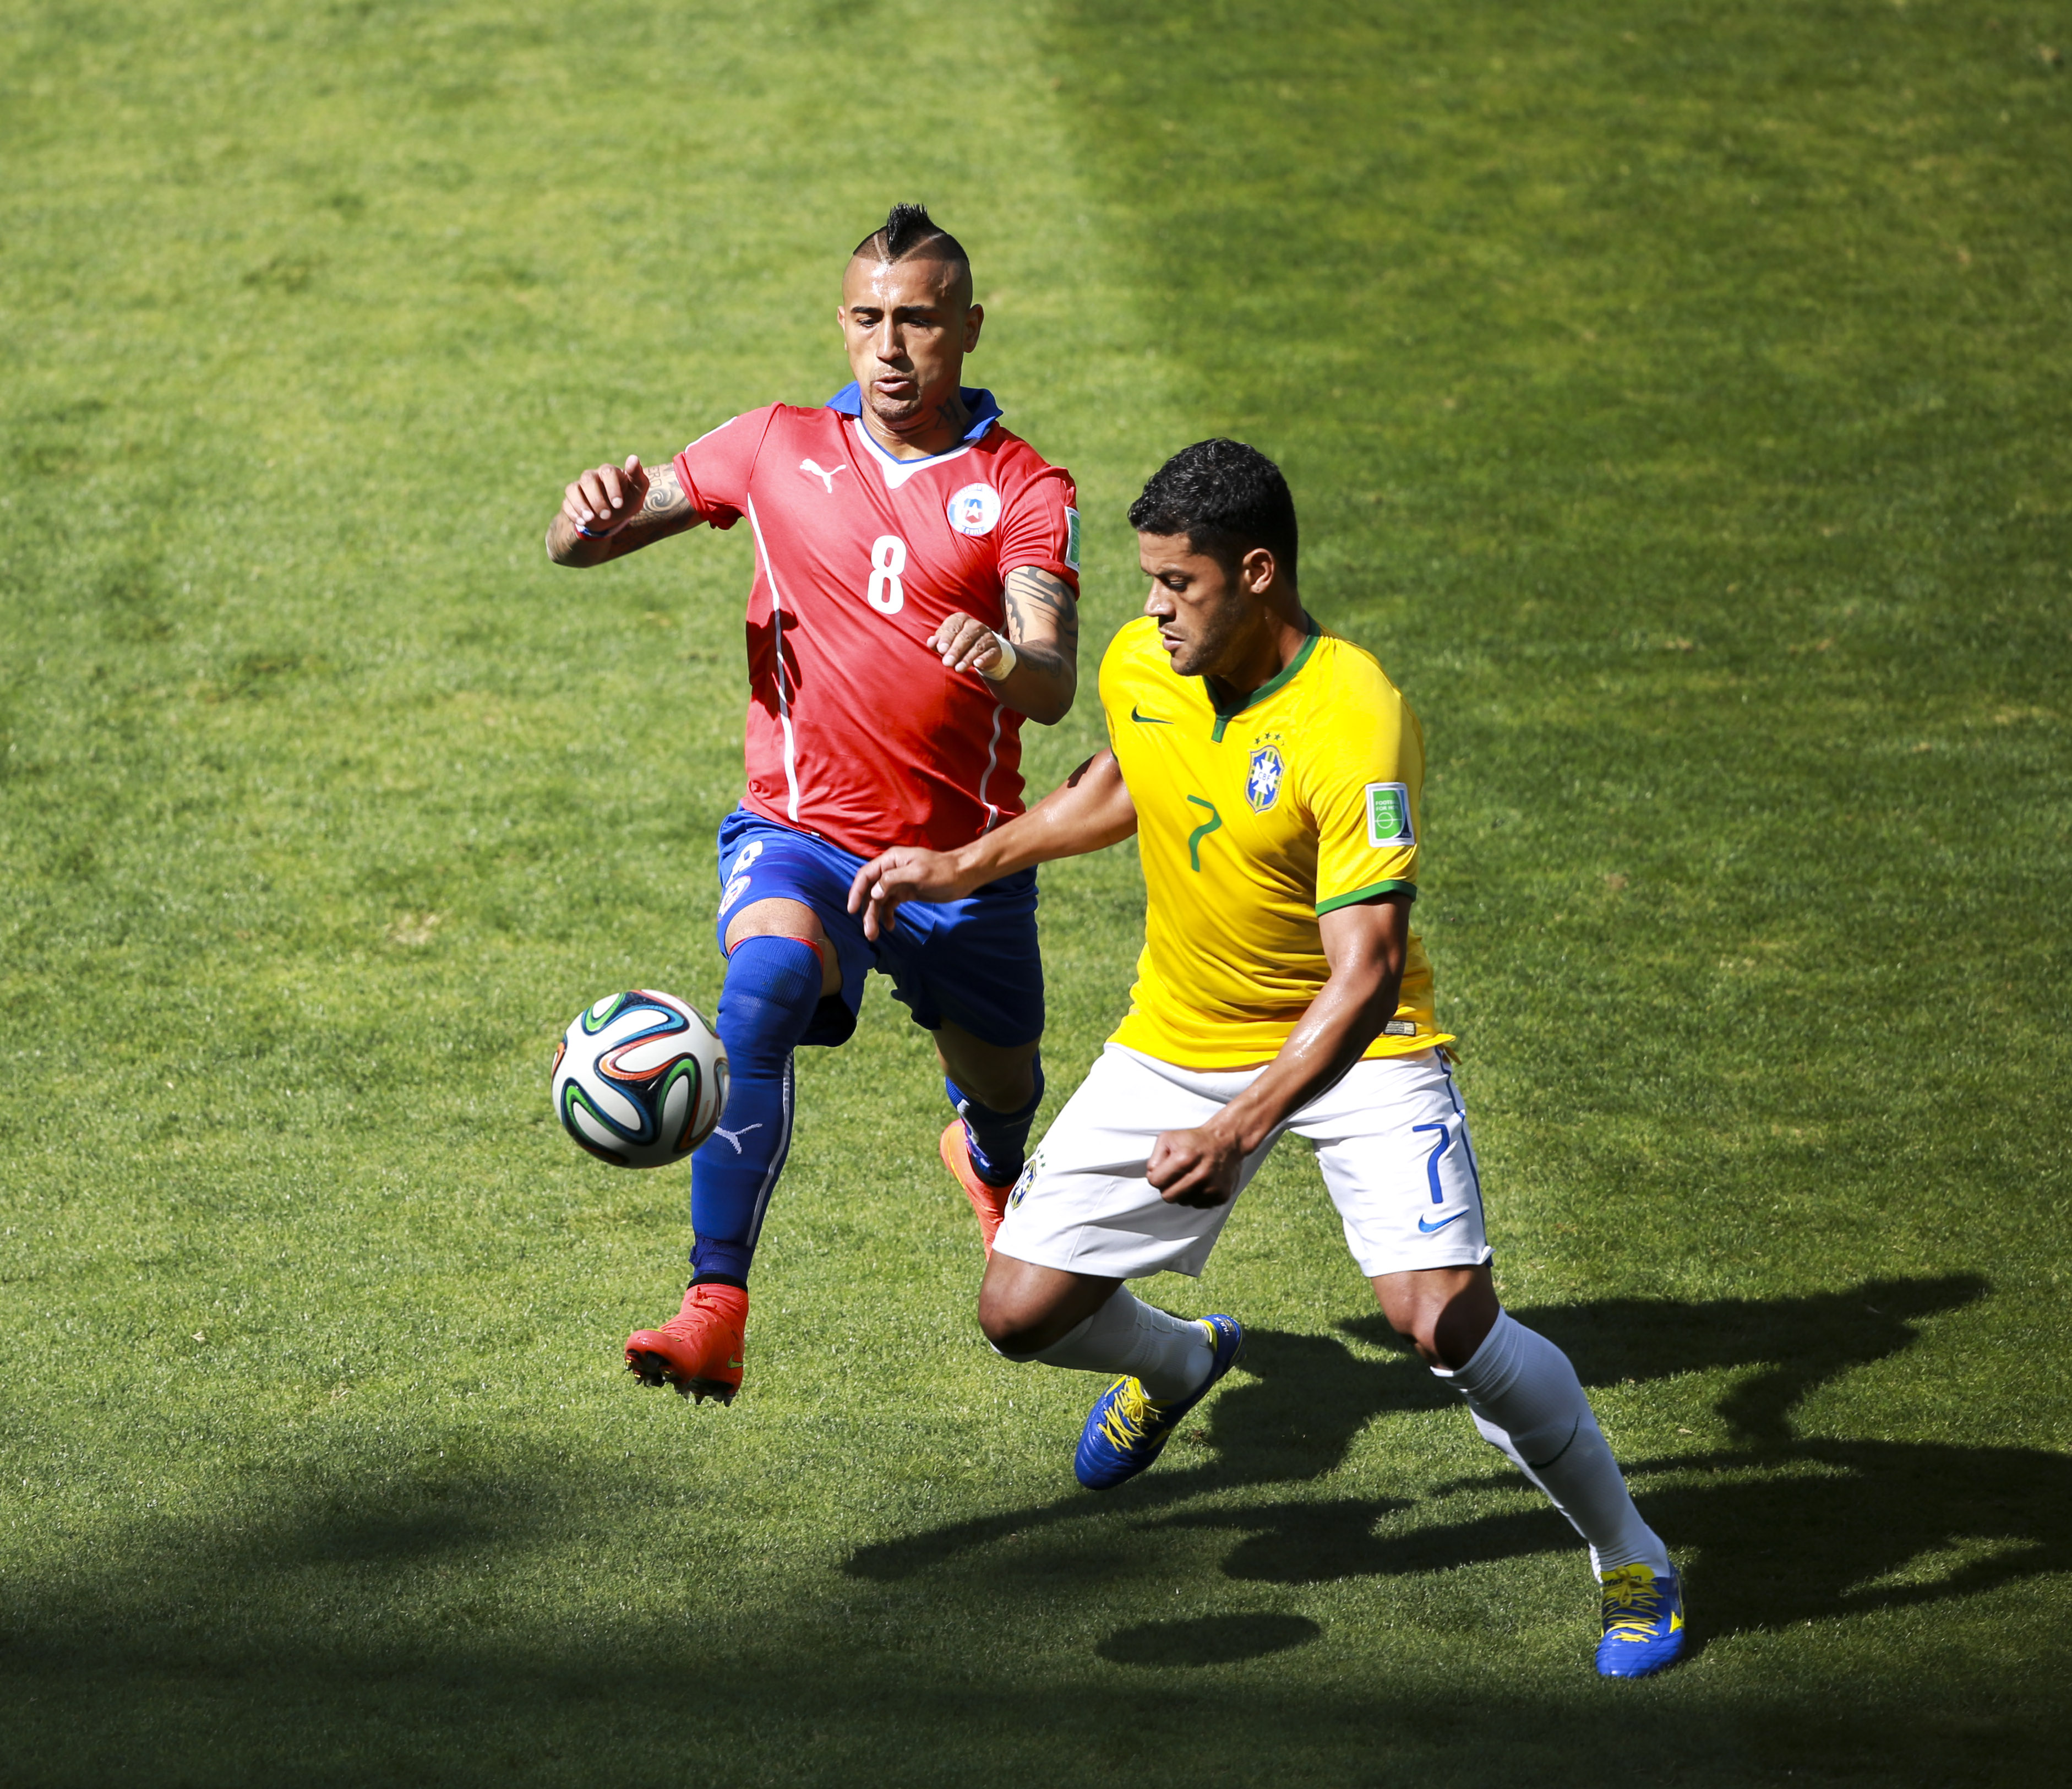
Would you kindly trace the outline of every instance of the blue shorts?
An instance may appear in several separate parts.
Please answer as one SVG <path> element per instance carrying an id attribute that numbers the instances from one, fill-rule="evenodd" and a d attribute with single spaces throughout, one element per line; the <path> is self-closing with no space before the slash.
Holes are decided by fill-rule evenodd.
<path id="1" fill-rule="evenodd" d="M 1044 993 L 1036 919 L 1035 871 L 1028 869 L 991 883 L 964 899 L 940 903 L 908 902 L 895 911 L 890 934 L 873 944 L 864 934 L 861 915 L 846 911 L 850 883 L 865 859 L 809 833 L 739 808 L 724 818 L 717 833 L 721 895 L 715 932 L 723 955 L 729 918 L 756 901 L 783 898 L 812 907 L 837 955 L 841 989 L 824 998 L 802 1043 L 837 1046 L 853 1034 L 867 973 L 874 969 L 893 979 L 894 997 L 909 1007 L 915 1022 L 932 1030 L 948 1019 L 991 1046 L 1013 1047 L 1038 1041 L 1044 1027 Z"/>

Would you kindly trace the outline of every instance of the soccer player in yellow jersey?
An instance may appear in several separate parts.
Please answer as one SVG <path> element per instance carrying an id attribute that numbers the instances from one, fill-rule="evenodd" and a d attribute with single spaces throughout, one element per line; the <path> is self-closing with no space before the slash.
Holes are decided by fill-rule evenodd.
<path id="1" fill-rule="evenodd" d="M 953 853 L 899 847 L 862 866 L 849 896 L 872 936 L 902 900 L 950 900 L 1022 868 L 1137 837 L 1148 892 L 1146 936 L 1128 1014 L 1027 1165 L 993 1244 L 980 1297 L 980 1325 L 1002 1355 L 1117 1376 L 1087 1417 L 1075 1468 L 1089 1489 L 1116 1485 L 1150 1465 L 1178 1421 L 1240 1357 L 1242 1328 L 1227 1315 L 1184 1321 L 1137 1299 L 1122 1282 L 1169 1269 L 1198 1276 L 1235 1199 L 1284 1133 L 1312 1144 L 1350 1250 L 1391 1323 L 1466 1400 L 1478 1429 L 1559 1507 L 1589 1544 L 1602 1598 L 1601 1674 L 1644 1676 L 1675 1662 L 1685 1643 L 1680 1589 L 1665 1548 L 1636 1510 L 1567 1356 L 1502 1310 L 1490 1275 L 1477 1166 L 1433 1006 L 1431 970 L 1408 919 L 1420 870 L 1423 746 L 1417 718 L 1370 654 L 1319 629 L 1298 601 L 1294 504 L 1278 468 L 1251 447 L 1218 439 L 1186 448 L 1155 474 L 1130 512 L 1149 590 L 1143 615 L 1117 634 L 1100 672 L 1110 744 L 1036 808 Z"/>

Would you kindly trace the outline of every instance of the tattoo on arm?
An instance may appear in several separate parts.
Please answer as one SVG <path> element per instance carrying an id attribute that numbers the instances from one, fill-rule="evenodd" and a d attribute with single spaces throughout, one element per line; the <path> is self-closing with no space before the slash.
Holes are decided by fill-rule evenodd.
<path id="1" fill-rule="evenodd" d="M 694 527 L 700 520 L 683 490 L 672 463 L 650 471 L 650 487 L 639 510 L 610 537 L 594 541 L 577 538 L 570 562 L 599 565 L 639 549 L 656 541 Z"/>
<path id="2" fill-rule="evenodd" d="M 1023 566 L 1009 574 L 1003 594 L 1007 633 L 1021 659 L 1050 675 L 1075 680 L 1079 621 L 1075 596 L 1070 586 L 1054 575 L 1035 567 Z"/>
<path id="3" fill-rule="evenodd" d="M 1010 572 L 1005 582 L 1004 597 L 1011 635 L 1018 648 L 1026 635 L 1048 621 L 1050 631 L 1075 640 L 1078 629 L 1076 600 L 1071 586 L 1053 574 L 1034 567 L 1024 566 Z"/>
<path id="4" fill-rule="evenodd" d="M 654 541 L 689 529 L 701 520 L 682 487 L 672 463 L 665 461 L 660 467 L 648 469 L 648 489 L 639 509 L 608 537 L 585 537 L 569 522 L 565 512 L 557 511 L 549 528 L 546 542 L 549 556 L 558 564 L 575 567 L 595 566 L 637 550 Z"/>
<path id="5" fill-rule="evenodd" d="M 672 463 L 655 471 L 651 475 L 650 487 L 639 514 L 628 526 L 689 516 L 690 509 Z"/>

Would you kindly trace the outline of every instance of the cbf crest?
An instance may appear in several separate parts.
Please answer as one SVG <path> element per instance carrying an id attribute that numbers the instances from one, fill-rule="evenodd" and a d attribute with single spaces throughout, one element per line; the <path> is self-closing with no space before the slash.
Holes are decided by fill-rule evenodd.
<path id="1" fill-rule="evenodd" d="M 1280 736 L 1275 733 L 1264 735 L 1256 742 L 1251 755 L 1245 795 L 1249 806 L 1256 812 L 1264 812 L 1273 807 L 1280 792 L 1285 773 L 1284 760 L 1279 747 Z"/>

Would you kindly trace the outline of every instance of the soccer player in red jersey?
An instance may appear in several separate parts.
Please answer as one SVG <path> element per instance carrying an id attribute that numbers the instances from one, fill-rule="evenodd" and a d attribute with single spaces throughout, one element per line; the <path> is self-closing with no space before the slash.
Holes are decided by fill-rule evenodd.
<path id="1" fill-rule="evenodd" d="M 1023 718 L 1056 723 L 1076 694 L 1078 517 L 1071 478 L 1002 426 L 993 394 L 960 383 L 983 324 L 965 251 L 918 205 L 898 205 L 850 257 L 838 314 L 856 382 L 817 409 L 773 404 L 734 417 L 695 440 L 664 467 L 602 464 L 571 482 L 546 540 L 557 564 L 594 566 L 697 525 L 750 527 L 756 554 L 746 626 L 750 686 L 743 803 L 719 827 L 717 937 L 728 961 L 716 1025 L 731 1060 L 731 1090 L 720 1127 L 693 1158 L 693 1277 L 677 1317 L 628 1339 L 627 1361 L 643 1382 L 729 1401 L 740 1386 L 750 1263 L 791 1138 L 795 1047 L 841 1044 L 853 1033 L 867 972 L 886 973 L 915 1020 L 934 1032 L 956 1117 L 941 1151 L 973 1204 L 989 1246 L 1042 1095 L 1042 988 L 1032 871 L 1000 879 L 964 901 L 904 910 L 895 932 L 873 940 L 846 909 L 850 881 L 863 862 L 896 845 L 951 850 L 1022 812 L 1019 731 Z"/>

